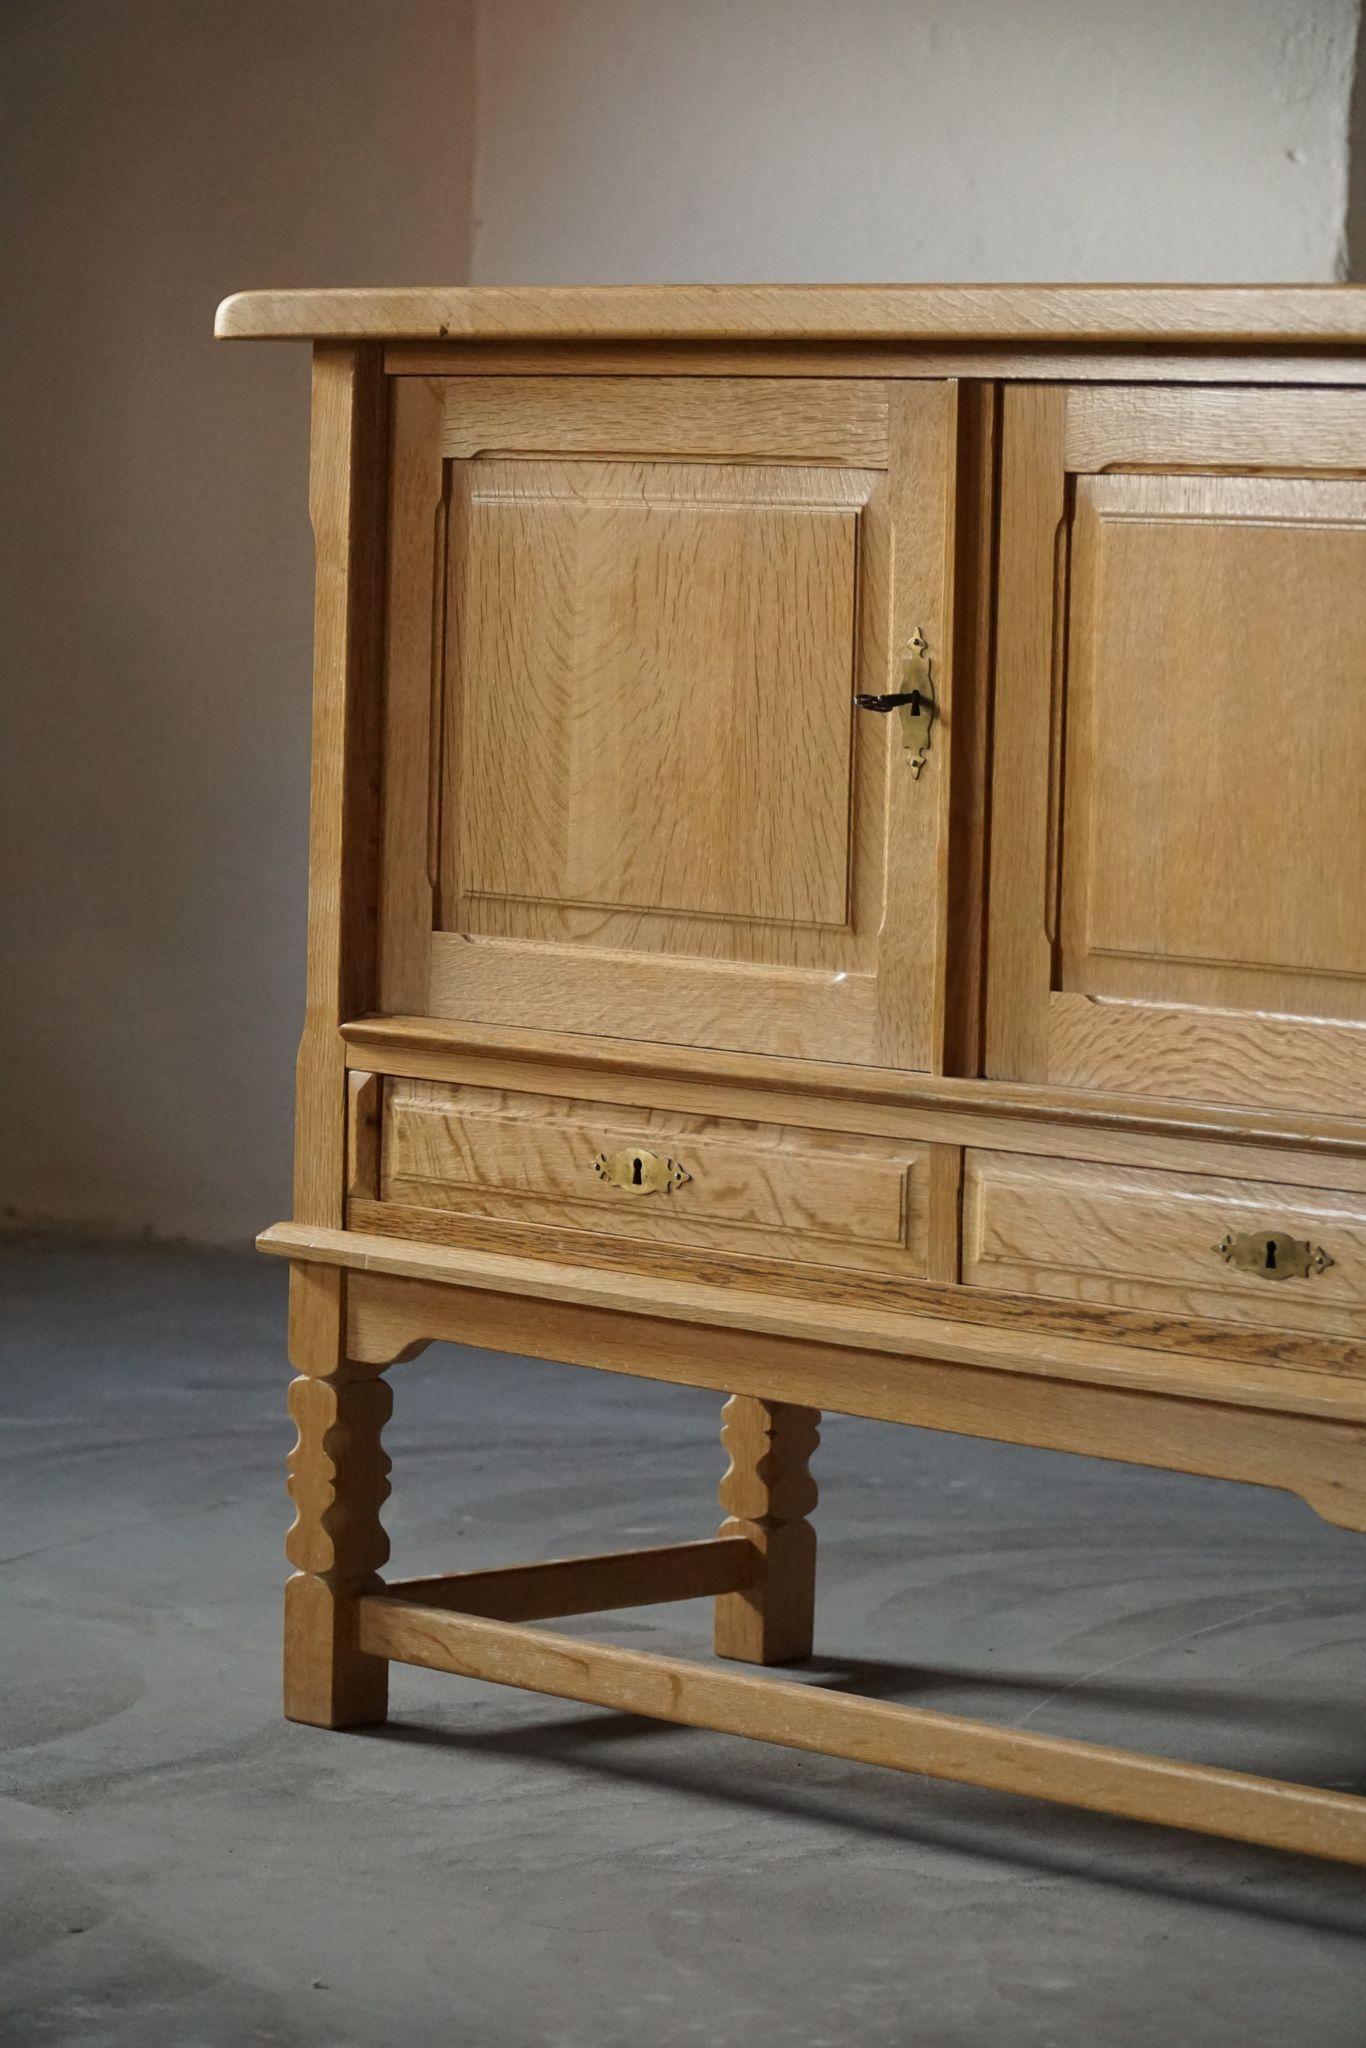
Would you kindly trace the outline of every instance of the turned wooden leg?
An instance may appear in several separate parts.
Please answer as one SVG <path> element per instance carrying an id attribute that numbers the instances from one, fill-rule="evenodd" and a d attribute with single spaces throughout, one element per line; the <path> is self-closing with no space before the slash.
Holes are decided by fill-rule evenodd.
<path id="1" fill-rule="evenodd" d="M 819 1410 L 735 1395 L 723 1409 L 722 1441 L 731 1459 L 718 1493 L 727 1515 L 719 1534 L 747 1536 L 759 1555 L 759 1570 L 751 1585 L 716 1598 L 714 1647 L 719 1656 L 766 1665 L 796 1662 L 812 1653 L 817 1535 L 806 1518 L 814 1509 L 819 1495 L 808 1465 L 819 1440 Z"/>
<path id="2" fill-rule="evenodd" d="M 286 1553 L 298 1571 L 287 1583 L 285 1605 L 285 1714 L 291 1719 L 329 1729 L 383 1723 L 387 1712 L 388 1661 L 360 1653 L 355 1641 L 356 1598 L 380 1588 L 378 1573 L 390 1551 L 379 1513 L 388 1494 L 390 1462 L 381 1445 L 381 1432 L 392 1411 L 392 1393 L 379 1367 L 336 1358 L 325 1343 L 294 1351 L 302 1373 L 289 1387 L 289 1407 L 299 1438 L 288 1460 L 289 1489 L 297 1514 L 286 1541 Z M 308 1370 L 308 1353 L 330 1370 Z"/>

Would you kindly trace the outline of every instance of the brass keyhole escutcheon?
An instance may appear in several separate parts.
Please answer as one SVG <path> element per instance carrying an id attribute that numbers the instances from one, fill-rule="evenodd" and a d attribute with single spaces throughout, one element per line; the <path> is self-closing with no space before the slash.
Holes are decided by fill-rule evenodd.
<path id="1" fill-rule="evenodd" d="M 903 743 L 913 778 L 918 779 L 925 765 L 937 708 L 928 644 L 922 628 L 916 627 L 903 660 L 900 690 L 882 695 L 860 694 L 853 699 L 857 708 L 882 713 L 897 711 L 901 723 Z"/>
<path id="2" fill-rule="evenodd" d="M 1321 1273 L 1335 1263 L 1324 1248 L 1285 1232 L 1265 1231 L 1252 1233 L 1228 1233 L 1212 1250 L 1238 1271 L 1274 1281 L 1308 1277 Z"/>
<path id="3" fill-rule="evenodd" d="M 691 1176 L 680 1163 L 643 1149 L 628 1148 L 609 1154 L 599 1153 L 593 1161 L 594 1172 L 611 1186 L 633 1194 L 669 1193 L 690 1180 Z"/>

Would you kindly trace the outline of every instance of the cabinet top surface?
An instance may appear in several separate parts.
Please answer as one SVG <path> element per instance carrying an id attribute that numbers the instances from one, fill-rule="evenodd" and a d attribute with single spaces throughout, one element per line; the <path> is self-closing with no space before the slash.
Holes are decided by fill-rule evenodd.
<path id="1" fill-rule="evenodd" d="M 1308 285 L 868 285 L 479 286 L 249 291 L 229 296 L 218 308 L 214 331 L 219 338 L 354 340 L 576 340 L 591 341 L 999 343 L 1274 345 L 1366 343 L 1366 286 Z"/>

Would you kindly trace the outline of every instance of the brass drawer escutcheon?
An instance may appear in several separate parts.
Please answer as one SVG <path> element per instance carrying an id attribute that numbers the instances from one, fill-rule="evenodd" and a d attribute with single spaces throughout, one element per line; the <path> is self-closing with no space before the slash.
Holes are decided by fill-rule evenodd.
<path id="1" fill-rule="evenodd" d="M 1333 1265 L 1334 1261 L 1324 1249 L 1283 1232 L 1266 1231 L 1257 1233 L 1229 1233 L 1212 1249 L 1236 1270 L 1272 1280 L 1310 1277 Z"/>
<path id="2" fill-rule="evenodd" d="M 610 1155 L 600 1154 L 593 1161 L 594 1171 L 613 1187 L 636 1194 L 669 1193 L 691 1179 L 691 1175 L 677 1162 L 640 1149 L 624 1149 Z"/>

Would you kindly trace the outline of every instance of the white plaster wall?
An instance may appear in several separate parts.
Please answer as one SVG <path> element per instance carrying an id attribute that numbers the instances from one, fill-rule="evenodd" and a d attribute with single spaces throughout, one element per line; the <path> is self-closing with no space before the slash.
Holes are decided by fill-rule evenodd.
<path id="1" fill-rule="evenodd" d="M 238 1241 L 288 1211 L 292 1067 L 302 1016 L 312 553 L 306 494 L 308 349 L 213 343 L 215 302 L 249 285 L 455 281 L 466 275 L 473 145 L 473 11 L 462 0 L 8 0 L 0 8 L 0 375 L 0 517 L 6 566 L 0 612 L 0 1206 L 12 1216 Z"/>
<path id="2" fill-rule="evenodd" d="M 1356 0 L 492 0 L 481 10 L 480 125 L 474 276 L 480 281 L 906 280 L 1191 281 L 1331 280 L 1341 264 Z"/>

